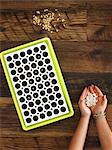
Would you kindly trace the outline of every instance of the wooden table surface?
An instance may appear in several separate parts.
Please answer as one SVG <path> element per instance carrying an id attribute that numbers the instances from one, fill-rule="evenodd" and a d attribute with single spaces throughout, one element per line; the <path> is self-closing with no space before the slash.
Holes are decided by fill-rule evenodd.
<path id="1" fill-rule="evenodd" d="M 21 129 L 20 123 L 18 119 L 8 86 L 1 65 L 0 66 L 0 134 L 0 150 L 63 150 L 67 150 L 69 143 L 79 121 L 80 113 L 77 104 L 79 96 L 84 86 L 89 85 L 93 83 L 99 86 L 106 95 L 107 93 L 108 100 L 107 115 L 107 119 L 111 128 L 112 128 L 112 1 L 104 0 L 89 1 L 82 0 L 77 1 L 73 0 L 68 1 L 62 0 L 50 1 L 30 1 L 32 0 L 24 1 L 10 1 L 12 0 L 6 1 L 0 0 L 0 38 L 1 46 L 0 51 L 41 38 L 47 36 L 51 38 L 56 53 L 63 73 L 70 96 L 72 103 L 75 108 L 75 115 L 72 117 L 49 125 L 26 132 Z M 61 14 L 69 23 L 65 28 L 60 30 L 60 32 L 56 33 L 49 33 L 41 30 L 37 27 L 32 24 L 32 16 L 36 10 L 45 9 L 43 8 L 48 8 L 53 9 L 58 8 Z M 100 150 L 100 145 L 95 126 L 94 121 L 91 117 L 88 133 L 85 145 L 85 150 Z"/>

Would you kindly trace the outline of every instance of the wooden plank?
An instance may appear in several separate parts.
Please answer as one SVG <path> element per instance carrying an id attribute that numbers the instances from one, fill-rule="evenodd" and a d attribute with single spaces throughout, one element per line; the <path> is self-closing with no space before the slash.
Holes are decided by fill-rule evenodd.
<path id="1" fill-rule="evenodd" d="M 93 9 L 88 11 L 88 16 L 87 31 L 88 40 L 101 41 L 112 41 L 112 10 L 95 10 Z"/>
<path id="2" fill-rule="evenodd" d="M 107 1 L 103 0 L 93 0 L 89 1 L 87 0 L 87 9 L 90 10 L 92 9 L 97 10 L 107 10 L 108 12 L 109 9 L 112 10 L 112 1 L 110 0 L 105 0 Z"/>
<path id="3" fill-rule="evenodd" d="M 77 126 L 79 119 L 80 115 L 79 114 L 79 110 L 76 104 L 75 107 L 75 114 L 73 117 L 66 119 L 63 120 L 46 126 L 32 130 L 28 132 L 24 132 L 21 128 L 16 112 L 13 105 L 12 104 L 12 99 L 10 98 L 2 98 L 1 96 L 0 101 L 0 121 L 3 123 L 1 124 L 0 125 L 1 132 L 0 137 L 3 138 L 13 138 L 17 139 L 24 138 L 26 139 L 30 137 L 31 138 L 39 138 L 37 137 L 45 138 L 45 140 L 48 138 L 59 138 L 63 139 L 63 137 L 65 137 L 71 139 L 72 136 Z M 97 133 L 94 121 L 91 117 L 91 119 L 90 124 L 88 132 L 88 137 L 86 141 L 86 146 L 90 147 L 94 146 L 99 147 L 99 141 L 97 137 Z M 112 116 L 111 118 L 112 112 L 112 105 L 108 105 L 107 110 L 107 119 L 110 126 L 112 129 Z M 45 143 L 45 141 L 43 141 L 39 140 L 43 143 Z M 70 140 L 66 140 L 69 141 L 68 144 L 70 141 Z M 63 141 L 62 139 L 61 143 Z M 33 141 L 30 142 L 33 143 Z M 34 144 L 33 144 L 34 146 L 36 145 Z M 20 141 L 15 141 L 18 142 Z M 62 145 L 64 144 L 59 144 Z M 49 143 L 51 143 L 50 141 Z"/>
<path id="4" fill-rule="evenodd" d="M 46 31 L 43 32 L 43 30 L 36 26 L 32 24 L 32 18 L 34 13 L 32 11 L 26 12 L 20 12 L 22 11 L 16 12 L 11 12 L 13 11 L 7 12 L 2 12 L 0 21 L 1 25 L 0 27 L 1 29 L 0 35 L 1 37 L 0 41 L 8 41 L 6 40 L 14 41 L 18 41 L 35 40 L 42 37 L 47 36 L 51 37 L 53 39 L 62 40 L 66 39 L 67 40 L 81 41 L 85 41 L 87 40 L 86 31 L 86 27 L 85 25 L 87 21 L 87 15 L 86 10 L 77 10 L 79 11 L 73 10 L 75 11 L 70 11 L 60 12 L 61 16 L 66 20 L 66 24 L 65 28 L 60 28 L 60 32 L 56 33 L 58 32 L 49 33 Z"/>
<path id="5" fill-rule="evenodd" d="M 112 46 L 111 42 L 82 42 L 64 41 L 56 41 L 52 40 L 56 54 L 60 64 L 61 68 L 63 72 L 79 72 L 86 73 L 86 72 L 90 73 L 94 72 L 92 73 L 112 72 Z M 7 42 L 7 45 L 5 42 L 1 42 L 1 47 L 0 51 L 2 51 L 15 46 L 23 44 L 29 42 L 27 41 L 24 42 L 22 41 L 18 42 Z M 3 74 L 0 75 L 4 82 L 3 75 Z M 1 73 L 1 68 L 0 71 Z"/>
<path id="6" fill-rule="evenodd" d="M 94 0 L 89 1 L 87 0 L 81 0 L 77 1 L 71 0 L 66 2 L 66 0 L 51 0 L 47 1 L 45 0 L 41 1 L 39 0 L 35 2 L 35 1 L 30 0 L 26 1 L 21 0 L 14 2 L 16 1 L 12 1 L 8 0 L 7 1 L 1 0 L 0 2 L 0 6 L 1 10 L 13 10 L 11 9 L 16 10 L 20 9 L 23 10 L 28 10 L 33 8 L 34 10 L 38 9 L 49 8 L 57 8 L 64 9 L 69 8 L 69 9 L 73 7 L 75 9 L 83 9 L 81 8 L 94 9 L 105 10 L 112 9 L 112 5 L 111 0 L 96 0 L 98 1 Z"/>
<path id="7" fill-rule="evenodd" d="M 53 8 L 52 9 L 56 8 L 63 9 L 69 8 L 70 10 L 73 6 L 76 9 L 80 8 L 79 9 L 85 8 L 86 4 L 86 2 L 84 1 L 80 1 L 78 2 L 77 0 L 77 2 L 73 0 L 72 0 L 68 2 L 65 1 L 67 0 L 53 0 L 45 1 L 47 0 L 40 1 L 40 0 L 35 2 L 35 1 L 30 0 L 28 1 L 18 0 L 20 1 L 5 1 L 1 0 L 0 5 L 1 3 L 1 10 L 12 10 L 12 9 L 17 11 L 18 10 L 28 10 L 32 9 L 34 10 L 48 8 L 48 9 L 51 8 L 49 9 Z"/>
<path id="8" fill-rule="evenodd" d="M 27 137 L 21 137 L 15 138 L 13 137 L 9 138 L 11 137 L 5 138 L 0 138 L 1 144 L 1 149 L 3 150 L 7 149 L 8 150 L 12 149 L 17 150 L 21 150 L 19 149 L 23 150 L 26 149 L 30 150 L 34 149 L 32 150 L 58 150 L 56 149 L 63 150 L 67 150 L 68 147 L 71 139 L 71 137 L 61 137 L 61 140 L 60 137 L 47 137 L 49 138 L 44 137 L 40 137 L 36 136 L 38 137 L 31 137 L 33 138 Z M 99 138 L 96 137 L 91 137 L 87 138 L 87 140 L 86 145 L 84 149 L 85 150 L 100 150 L 100 145 L 97 139 Z"/>
<path id="9" fill-rule="evenodd" d="M 91 25 L 103 25 L 101 26 L 105 25 L 109 26 L 112 25 L 112 10 L 107 10 L 109 11 L 105 10 L 97 10 L 92 9 L 88 10 L 88 24 Z"/>
<path id="10" fill-rule="evenodd" d="M 63 73 L 64 78 L 70 95 L 72 101 L 76 103 L 77 103 L 79 96 L 81 92 L 82 89 L 83 91 L 84 86 L 87 86 L 91 84 L 95 84 L 99 86 L 102 90 L 104 93 L 105 95 L 106 93 L 109 100 L 108 104 L 112 104 L 112 98 L 111 100 L 112 94 L 111 90 L 112 86 L 111 84 L 112 80 L 112 73 Z M 0 96 L 6 96 L 11 97 L 11 95 L 7 84 L 5 78 L 4 81 L 1 77 L 2 80 L 0 81 L 2 81 L 0 85 L 0 92 L 1 90 Z"/>
<path id="11" fill-rule="evenodd" d="M 1 149 L 3 150 L 7 149 L 8 150 L 12 149 L 17 150 L 26 150 L 24 149 L 33 150 L 31 149 L 36 150 L 47 150 L 51 149 L 56 150 L 58 149 L 63 150 L 67 149 L 68 145 L 69 145 L 69 141 L 68 138 L 64 137 L 61 137 L 61 141 L 60 138 L 56 137 L 48 138 L 40 137 L 36 136 L 38 137 L 32 137 L 34 138 L 29 137 L 13 138 L 0 138 L 1 144 Z"/>
<path id="12" fill-rule="evenodd" d="M 112 26 L 107 26 L 103 25 L 105 26 L 99 25 L 88 25 L 87 34 L 88 36 L 88 40 L 91 41 L 112 41 Z"/>

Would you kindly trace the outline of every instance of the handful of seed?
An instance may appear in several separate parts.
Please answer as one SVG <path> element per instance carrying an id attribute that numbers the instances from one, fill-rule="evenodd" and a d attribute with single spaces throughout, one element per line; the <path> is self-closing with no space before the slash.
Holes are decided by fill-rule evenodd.
<path id="1" fill-rule="evenodd" d="M 61 27 L 65 28 L 65 19 L 61 17 L 61 15 L 56 8 L 54 11 L 47 10 L 49 9 L 43 9 L 45 10 L 37 11 L 36 12 L 34 16 L 33 14 L 33 24 L 37 26 L 40 26 L 42 29 L 52 33 L 53 32 L 58 32 Z"/>
<path id="2" fill-rule="evenodd" d="M 86 105 L 89 107 L 95 106 L 98 100 L 97 101 L 97 96 L 94 92 L 93 94 L 89 92 L 86 98 Z"/>

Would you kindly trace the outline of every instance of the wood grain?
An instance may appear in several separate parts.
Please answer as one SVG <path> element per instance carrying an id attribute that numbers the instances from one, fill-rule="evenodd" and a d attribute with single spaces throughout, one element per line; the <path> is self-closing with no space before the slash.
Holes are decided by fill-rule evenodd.
<path id="1" fill-rule="evenodd" d="M 66 27 L 64 28 L 60 28 L 60 32 L 53 32 L 52 34 L 47 32 L 48 31 L 44 31 L 36 26 L 32 24 L 32 19 L 34 12 L 32 11 L 24 12 L 18 11 L 20 12 L 10 12 L 12 11 L 6 12 L 2 12 L 0 21 L 1 25 L 0 30 L 1 28 L 0 37 L 1 37 L 0 40 L 2 41 L 11 40 L 9 41 L 31 40 L 35 40 L 38 38 L 45 37 L 43 36 L 48 36 L 53 39 L 58 40 L 65 40 L 63 39 L 69 40 L 82 41 L 86 41 L 87 36 L 86 35 L 86 28 L 85 26 L 87 22 L 86 11 L 87 10 L 80 10 L 76 11 L 75 10 L 67 12 L 67 11 L 60 12 L 61 16 L 66 20 Z M 77 25 L 78 23 L 78 27 Z M 80 27 L 79 25 L 80 23 Z"/>
<path id="2" fill-rule="evenodd" d="M 78 72 L 87 73 L 85 72 L 94 73 L 101 73 L 106 72 L 104 73 L 112 72 L 112 46 L 111 42 L 82 42 L 64 41 L 57 41 L 53 40 L 52 42 L 56 53 L 62 70 L 62 72 Z M 15 46 L 25 43 L 29 42 L 27 41 L 25 42 L 7 42 L 7 44 L 4 43 L 6 42 L 1 42 L 1 47 L 0 51 L 2 51 Z M 2 74 L 3 74 L 2 72 L 1 76 L 2 78 Z M 1 68 L 0 71 L 1 73 Z"/>
<path id="3" fill-rule="evenodd" d="M 63 149 L 66 148 L 69 143 L 70 140 L 77 125 L 79 118 L 79 110 L 76 104 L 75 107 L 75 116 L 71 117 L 71 118 L 60 121 L 47 126 L 43 127 L 33 130 L 29 131 L 30 132 L 25 132 L 21 129 L 20 125 L 16 112 L 12 103 L 12 99 L 7 97 L 3 97 L 5 98 L 0 98 L 0 114 L 2 114 L 2 116 L 0 116 L 0 120 L 2 123 L 0 127 L 1 128 L 1 132 L 0 136 L 2 141 L 1 141 L 4 146 L 8 148 L 8 146 L 14 148 L 18 145 L 19 148 L 27 148 L 25 147 L 30 148 L 30 145 L 25 143 L 26 139 L 28 143 L 29 139 L 30 140 L 33 146 L 31 148 L 35 148 L 40 146 L 43 150 L 42 142 L 45 146 L 47 143 L 47 146 L 43 148 L 47 148 L 49 143 L 52 148 L 56 143 L 57 140 L 57 142 L 61 143 L 58 146 Z M 91 119 L 91 120 L 88 132 L 88 137 L 86 143 L 86 145 L 88 148 L 93 146 L 95 147 L 99 147 L 99 141 L 97 137 L 97 134 L 93 119 Z M 111 128 L 112 128 L 112 117 L 111 119 L 112 111 L 112 106 L 110 105 L 108 105 L 107 112 L 107 119 L 109 123 Z M 67 140 L 65 146 L 64 144 L 65 140 Z M 42 143 L 37 145 L 36 144 L 37 142 Z M 63 128 L 64 126 L 64 130 L 67 132 L 63 132 Z M 59 140 L 61 137 L 61 141 L 59 142 Z M 12 143 L 11 141 L 14 139 L 14 140 Z M 5 141 L 2 139 L 6 139 Z M 54 142 L 52 141 L 54 138 Z M 51 143 L 53 143 L 55 144 L 51 144 Z M 9 146 L 8 144 L 9 142 Z"/>

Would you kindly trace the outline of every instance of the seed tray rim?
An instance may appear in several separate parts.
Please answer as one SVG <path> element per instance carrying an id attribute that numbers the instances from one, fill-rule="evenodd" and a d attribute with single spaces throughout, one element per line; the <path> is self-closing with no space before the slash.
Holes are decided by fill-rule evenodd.
<path id="1" fill-rule="evenodd" d="M 35 41 L 18 46 L 4 51 L 0 53 L 0 57 L 5 74 L 9 87 L 9 88 L 11 92 L 12 98 L 14 102 L 15 107 L 17 111 L 18 116 L 20 120 L 20 122 L 22 126 L 23 130 L 27 131 L 32 129 L 46 125 L 63 119 L 70 117 L 74 114 L 74 112 L 68 93 L 62 74 L 57 58 L 50 40 L 48 37 L 46 37 Z M 68 106 L 69 112 L 69 113 L 53 118 L 36 124 L 28 126 L 25 125 L 20 108 L 19 107 L 19 106 L 14 89 L 9 75 L 7 66 L 5 60 L 4 56 L 7 54 L 11 54 L 9 53 L 13 52 L 26 48 L 30 46 L 33 46 L 37 44 L 41 43 L 44 42 L 48 45 L 49 49 L 49 51 L 54 67 L 56 71 L 57 76 L 65 98 L 65 100 Z"/>

